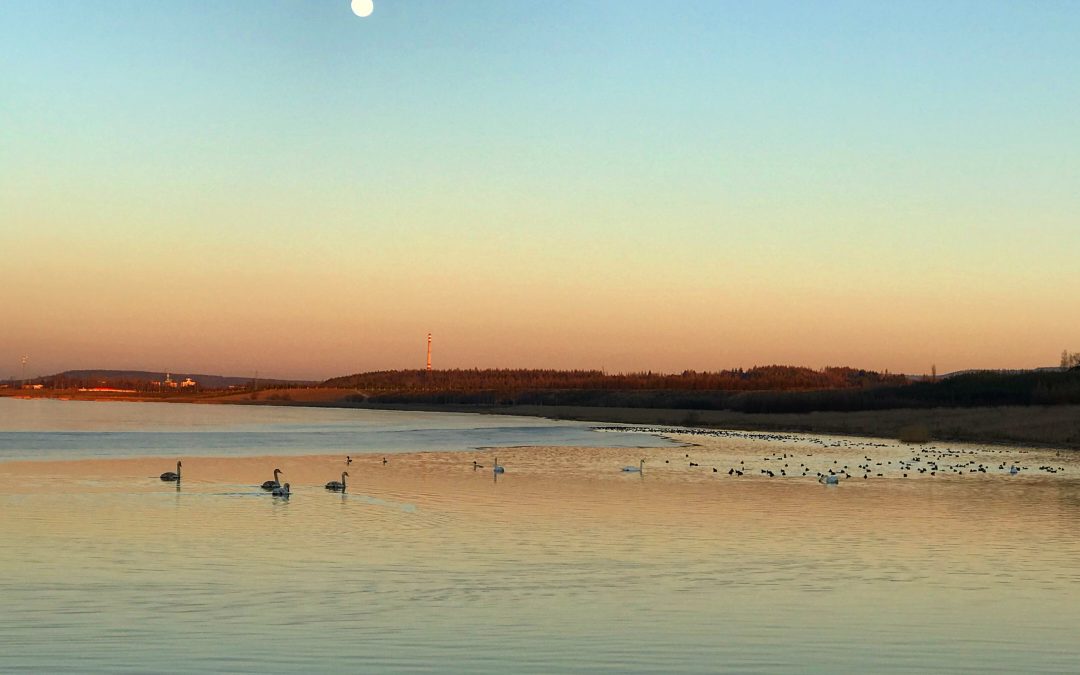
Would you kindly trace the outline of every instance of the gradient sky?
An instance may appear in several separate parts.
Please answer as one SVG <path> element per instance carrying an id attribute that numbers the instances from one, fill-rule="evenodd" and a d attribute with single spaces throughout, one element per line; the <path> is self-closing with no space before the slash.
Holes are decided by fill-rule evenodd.
<path id="1" fill-rule="evenodd" d="M 599 367 L 609 371 L 715 369 L 763 364 L 848 365 L 903 372 L 1055 365 L 1062 349 L 1080 349 L 1080 2 L 833 2 L 378 0 L 371 18 L 355 18 L 347 0 L 183 2 L 3 0 L 0 17 L 0 377 L 21 376 L 20 356 L 30 355 L 29 375 L 75 368 L 120 368 L 319 378 L 365 370 L 423 366 L 426 332 L 435 333 L 435 367 Z"/>

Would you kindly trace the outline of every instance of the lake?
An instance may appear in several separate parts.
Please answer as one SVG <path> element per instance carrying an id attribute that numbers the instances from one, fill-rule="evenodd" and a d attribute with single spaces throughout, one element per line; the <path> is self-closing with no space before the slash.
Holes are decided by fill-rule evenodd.
<path id="1" fill-rule="evenodd" d="M 0 672 L 391 672 L 533 673 L 1078 672 L 1080 666 L 1080 461 L 1065 451 L 952 444 L 906 445 L 891 441 L 786 434 L 594 431 L 589 424 L 509 417 L 294 408 L 0 399 L 0 599 Z M 289 499 L 275 498 L 257 487 L 278 467 L 294 491 Z M 184 458 L 181 485 L 157 479 Z M 348 470 L 344 495 L 321 487 Z M 821 485 L 817 473 L 841 475 L 840 485 Z M 496 455 L 506 473 L 491 473 Z"/>

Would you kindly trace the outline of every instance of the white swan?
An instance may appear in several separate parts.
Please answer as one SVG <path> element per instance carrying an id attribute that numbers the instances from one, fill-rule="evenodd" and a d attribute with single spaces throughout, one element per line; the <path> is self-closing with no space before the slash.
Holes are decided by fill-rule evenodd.
<path id="1" fill-rule="evenodd" d="M 348 472 L 343 472 L 341 475 L 341 481 L 330 481 L 325 485 L 325 489 L 338 492 L 344 492 L 346 488 L 345 478 L 349 475 Z"/>
<path id="2" fill-rule="evenodd" d="M 645 464 L 645 460 L 643 457 L 640 462 L 638 467 L 630 466 L 626 466 L 621 469 L 624 472 L 635 472 L 639 473 L 643 472 L 644 462 Z"/>
<path id="3" fill-rule="evenodd" d="M 160 475 L 160 480 L 170 482 L 179 482 L 180 480 L 181 468 L 182 462 L 178 460 L 176 467 L 176 472 L 166 472 Z"/>

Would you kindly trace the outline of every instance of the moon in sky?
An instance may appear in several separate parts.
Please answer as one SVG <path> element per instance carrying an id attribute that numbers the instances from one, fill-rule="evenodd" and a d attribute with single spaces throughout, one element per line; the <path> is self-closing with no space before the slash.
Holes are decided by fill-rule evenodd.
<path id="1" fill-rule="evenodd" d="M 359 17 L 366 17 L 370 16 L 374 9 L 373 0 L 351 0 L 351 8 L 355 15 Z"/>

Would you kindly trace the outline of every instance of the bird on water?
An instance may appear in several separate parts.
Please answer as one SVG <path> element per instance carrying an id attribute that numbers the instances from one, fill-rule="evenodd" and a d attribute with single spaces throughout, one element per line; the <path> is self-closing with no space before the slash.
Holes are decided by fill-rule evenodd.
<path id="1" fill-rule="evenodd" d="M 629 472 L 642 473 L 645 461 L 643 457 L 639 463 L 638 467 L 630 466 L 626 466 L 622 468 L 622 472 Z"/>
<path id="2" fill-rule="evenodd" d="M 346 488 L 345 478 L 349 475 L 348 472 L 343 472 L 341 475 L 341 481 L 330 481 L 325 485 L 325 489 L 338 492 L 344 492 Z"/>
<path id="3" fill-rule="evenodd" d="M 267 490 L 271 490 L 282 487 L 279 481 L 279 474 L 284 473 L 279 469 L 275 468 L 273 472 L 274 476 L 273 480 L 269 480 L 264 482 L 261 486 L 262 489 Z"/>
<path id="4" fill-rule="evenodd" d="M 498 464 L 498 460 L 496 456 L 494 462 L 493 472 L 497 474 L 501 474 L 505 472 L 504 467 Z"/>
<path id="5" fill-rule="evenodd" d="M 181 477 L 181 468 L 182 462 L 178 461 L 176 465 L 176 472 L 166 472 L 160 475 L 160 480 L 170 482 L 179 482 Z"/>
<path id="6" fill-rule="evenodd" d="M 278 497 L 288 498 L 291 494 L 290 487 L 290 483 L 285 483 L 284 485 L 278 488 L 273 489 L 271 493 L 273 496 Z"/>

